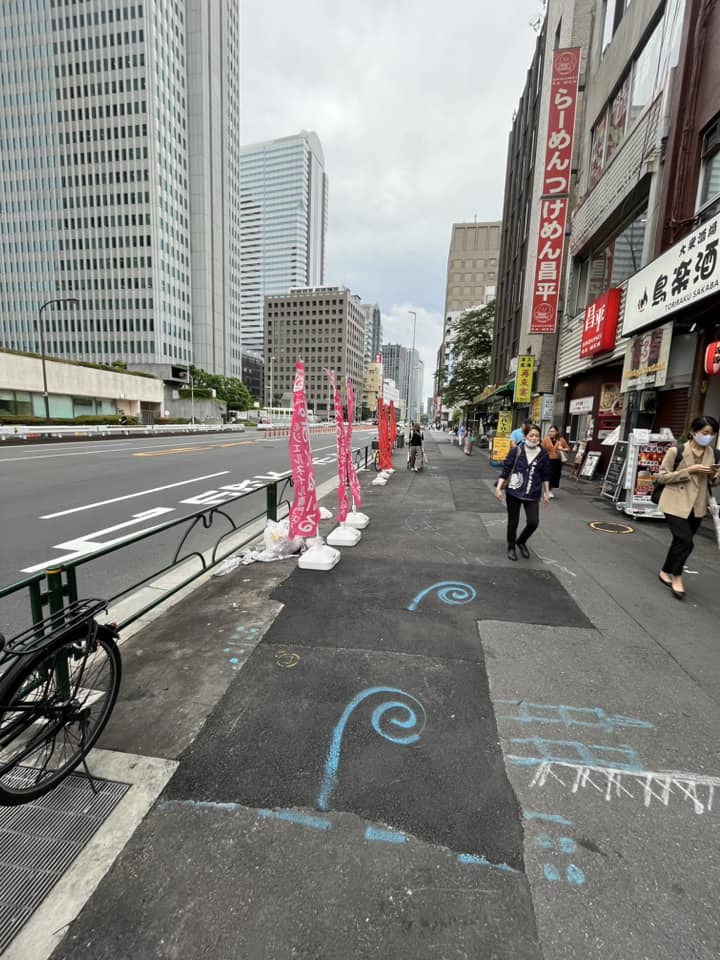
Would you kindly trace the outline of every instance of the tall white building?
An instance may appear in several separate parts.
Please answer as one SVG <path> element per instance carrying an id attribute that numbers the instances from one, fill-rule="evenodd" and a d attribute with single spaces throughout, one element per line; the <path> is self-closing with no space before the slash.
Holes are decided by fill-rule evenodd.
<path id="1" fill-rule="evenodd" d="M 243 350 L 263 353 L 263 304 L 266 296 L 287 294 L 291 287 L 316 287 L 324 285 L 328 181 L 324 169 L 323 150 L 315 132 L 303 131 L 297 135 L 242 147 L 240 151 L 241 175 L 241 314 Z"/>
<path id="2" fill-rule="evenodd" d="M 106 363 L 120 358 L 132 364 L 186 365 L 194 361 L 217 373 L 239 372 L 241 366 L 230 361 L 239 315 L 239 222 L 238 177 L 237 134 L 237 0 L 153 0 L 121 5 L 102 0 L 50 0 L 43 4 L 4 0 L 0 5 L 0 66 L 4 87 L 0 107 L 0 269 L 0 343 L 13 349 L 38 351 L 38 309 L 49 300 L 71 298 L 78 303 L 53 305 L 43 313 L 47 354 Z"/>

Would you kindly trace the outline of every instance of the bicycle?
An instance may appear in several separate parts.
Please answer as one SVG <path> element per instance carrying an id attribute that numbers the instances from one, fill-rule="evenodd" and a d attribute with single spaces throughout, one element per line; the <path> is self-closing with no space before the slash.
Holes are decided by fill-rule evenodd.
<path id="1" fill-rule="evenodd" d="M 0 798 L 0 805 L 12 806 L 35 800 L 51 790 L 82 763 L 95 793 L 95 787 L 86 762 L 86 757 L 110 718 L 119 691 L 122 669 L 115 624 L 99 624 L 95 617 L 108 606 L 102 599 L 75 602 L 7 641 L 0 635 Z"/>

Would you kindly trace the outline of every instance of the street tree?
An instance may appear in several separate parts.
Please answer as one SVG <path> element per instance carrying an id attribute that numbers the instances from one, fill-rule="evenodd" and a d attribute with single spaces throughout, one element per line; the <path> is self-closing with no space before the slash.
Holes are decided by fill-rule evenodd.
<path id="1" fill-rule="evenodd" d="M 190 367 L 190 374 L 193 379 L 195 386 L 203 388 L 214 389 L 218 399 L 226 403 L 230 409 L 243 410 L 251 409 L 252 401 L 249 392 L 240 379 L 236 378 L 210 374 L 200 368 Z"/>
<path id="2" fill-rule="evenodd" d="M 451 332 L 452 352 L 453 362 L 442 391 L 443 404 L 451 407 L 456 405 L 464 406 L 472 402 L 473 398 L 485 388 L 489 381 L 490 363 L 495 315 L 495 299 L 483 307 L 466 311 L 455 320 Z"/>

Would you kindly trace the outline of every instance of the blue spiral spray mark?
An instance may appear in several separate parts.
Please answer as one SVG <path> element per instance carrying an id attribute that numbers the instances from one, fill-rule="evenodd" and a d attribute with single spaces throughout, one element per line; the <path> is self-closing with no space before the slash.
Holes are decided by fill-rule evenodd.
<path id="1" fill-rule="evenodd" d="M 336 786 L 342 739 L 345 727 L 349 718 L 357 706 L 369 697 L 378 694 L 394 694 L 405 698 L 417 706 L 418 712 L 408 703 L 400 700 L 391 700 L 383 702 L 374 709 L 371 716 L 371 724 L 377 734 L 391 742 L 402 745 L 410 745 L 418 740 L 426 724 L 426 714 L 423 706 L 415 697 L 397 688 L 383 687 L 371 687 L 359 693 L 348 703 L 335 727 L 325 763 L 322 782 L 316 805 L 319 810 L 328 811 L 330 798 Z M 391 716 L 386 721 L 398 730 L 382 730 L 381 722 L 388 711 L 403 711 L 406 717 Z M 408 731 L 403 735 L 398 731 Z"/>
<path id="2" fill-rule="evenodd" d="M 407 609 L 411 611 L 416 610 L 422 599 L 430 593 L 435 592 L 443 603 L 450 605 L 461 605 L 473 601 L 477 595 L 476 590 L 470 585 L 462 582 L 444 581 L 433 584 L 426 588 L 413 599 Z"/>

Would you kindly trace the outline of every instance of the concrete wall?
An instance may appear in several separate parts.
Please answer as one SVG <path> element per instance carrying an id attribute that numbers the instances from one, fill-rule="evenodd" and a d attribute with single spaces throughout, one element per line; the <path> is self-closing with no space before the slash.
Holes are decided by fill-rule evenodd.
<path id="1" fill-rule="evenodd" d="M 48 393 L 64 395 L 111 399 L 116 400 L 127 409 L 127 402 L 157 403 L 159 408 L 163 401 L 163 381 L 79 366 L 52 360 L 46 360 Z M 40 394 L 43 390 L 41 359 L 0 352 L 0 387 Z"/>

